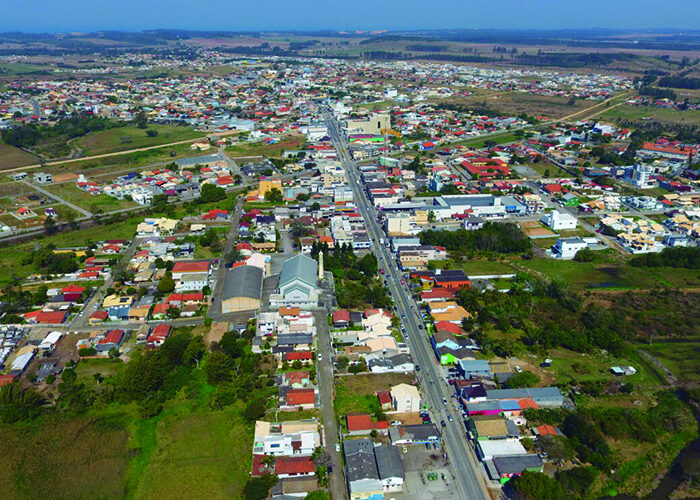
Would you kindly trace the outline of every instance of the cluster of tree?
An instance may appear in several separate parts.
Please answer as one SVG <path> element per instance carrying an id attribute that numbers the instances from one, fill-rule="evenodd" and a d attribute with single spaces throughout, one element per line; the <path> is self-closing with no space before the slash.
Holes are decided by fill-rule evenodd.
<path id="1" fill-rule="evenodd" d="M 71 252 L 67 252 L 55 253 L 56 245 L 50 244 L 32 251 L 22 257 L 21 265 L 31 265 L 38 273 L 53 274 L 62 274 L 74 272 L 78 269 L 79 265 L 75 253 Z"/>
<path id="2" fill-rule="evenodd" d="M 345 308 L 361 307 L 367 304 L 379 308 L 388 308 L 391 304 L 391 299 L 386 290 L 376 278 L 378 270 L 378 263 L 374 253 L 368 253 L 359 259 L 355 254 L 351 246 L 347 244 L 337 245 L 331 252 L 326 244 L 313 243 L 311 256 L 318 260 L 319 254 L 323 252 L 324 269 L 332 272 L 336 280 L 336 293 L 339 306 Z"/>
<path id="3" fill-rule="evenodd" d="M 38 126 L 34 124 L 26 124 L 21 126 L 4 129 L 2 133 L 2 138 L 6 143 L 17 147 L 30 148 L 42 142 L 62 138 L 69 139 L 81 136 L 91 132 L 122 126 L 124 125 L 105 118 L 97 117 L 91 114 L 79 114 L 77 115 L 60 119 L 54 126 Z"/>
<path id="4" fill-rule="evenodd" d="M 283 195 L 281 191 L 277 188 L 271 188 L 265 195 L 265 200 L 272 203 L 281 203 L 283 200 Z"/>
<path id="5" fill-rule="evenodd" d="M 40 415 L 46 402 L 42 396 L 31 388 L 25 389 L 21 389 L 19 383 L 12 383 L 4 386 L 0 387 L 0 420 L 5 423 L 11 423 L 33 419 Z"/>
<path id="6" fill-rule="evenodd" d="M 669 76 L 664 76 L 659 79 L 658 85 L 662 87 L 668 87 L 686 89 L 700 89 L 700 78 L 683 77 Z"/>
<path id="7" fill-rule="evenodd" d="M 696 247 L 676 247 L 672 248 L 665 248 L 661 253 L 651 253 L 643 254 L 633 257 L 629 262 L 630 265 L 636 267 L 668 267 L 694 269 L 700 269 L 700 248 Z"/>
<path id="8" fill-rule="evenodd" d="M 503 293 L 493 290 L 483 292 L 469 288 L 461 289 L 457 296 L 457 302 L 473 315 L 463 321 L 463 326 L 485 350 L 501 356 L 514 356 L 526 349 L 535 352 L 543 352 L 556 347 L 563 347 L 578 352 L 587 352 L 596 347 L 619 353 L 624 349 L 624 341 L 632 337 L 626 315 L 619 311 L 607 310 L 594 304 L 581 311 L 581 298 L 562 283 L 539 280 L 534 277 L 526 277 L 532 291 L 524 290 L 525 283 L 521 279 L 517 280 L 509 293 Z M 492 336 L 491 331 L 512 332 L 513 337 Z"/>
<path id="9" fill-rule="evenodd" d="M 672 90 L 668 89 L 663 89 L 646 85 L 643 85 L 638 91 L 639 95 L 652 97 L 656 99 L 670 99 L 675 101 L 677 97 L 676 93 Z"/>
<path id="10" fill-rule="evenodd" d="M 210 183 L 208 183 L 203 185 L 200 191 L 200 195 L 196 202 L 201 204 L 221 201 L 226 199 L 227 195 L 225 189 Z"/>
<path id="11" fill-rule="evenodd" d="M 422 245 L 436 245 L 445 247 L 449 252 L 462 253 L 472 251 L 493 252 L 505 254 L 527 252 L 533 246 L 530 240 L 517 224 L 511 223 L 489 223 L 485 224 L 483 228 L 471 231 L 463 229 L 455 231 L 437 231 L 433 230 L 423 231 L 418 235 Z"/>

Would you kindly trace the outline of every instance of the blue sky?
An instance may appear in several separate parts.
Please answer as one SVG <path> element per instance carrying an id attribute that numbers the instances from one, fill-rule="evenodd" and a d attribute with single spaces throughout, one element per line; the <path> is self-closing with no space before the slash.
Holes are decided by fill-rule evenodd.
<path id="1" fill-rule="evenodd" d="M 0 0 L 0 31 L 53 32 L 113 30 L 134 30 L 166 28 L 229 30 L 332 29 L 386 29 L 495 28 L 544 29 L 597 27 L 632 29 L 657 28 L 700 29 L 700 0 L 394 0 L 199 0 Z"/>

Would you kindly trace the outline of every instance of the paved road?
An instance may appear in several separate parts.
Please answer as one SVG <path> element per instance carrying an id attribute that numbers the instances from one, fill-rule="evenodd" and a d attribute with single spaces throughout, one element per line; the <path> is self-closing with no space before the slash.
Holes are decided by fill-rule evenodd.
<path id="1" fill-rule="evenodd" d="M 332 138 L 340 159 L 346 171 L 348 181 L 354 192 L 356 204 L 364 220 L 373 245 L 373 250 L 386 274 L 389 288 L 401 318 L 401 322 L 406 328 L 406 340 L 409 345 L 416 364 L 423 367 L 419 373 L 424 401 L 430 405 L 436 420 L 446 420 L 446 426 L 442 428 L 444 445 L 450 458 L 451 472 L 454 478 L 455 492 L 458 498 L 473 500 L 490 498 L 483 481 L 479 463 L 466 439 L 464 426 L 460 414 L 453 422 L 448 422 L 447 413 L 456 414 L 450 403 L 452 392 L 449 385 L 444 383 L 424 330 L 418 327 L 422 322 L 418 309 L 407 288 L 400 284 L 401 275 L 393 258 L 386 248 L 379 244 L 379 239 L 385 237 L 376 220 L 376 212 L 369 202 L 361 183 L 356 165 L 347 153 L 347 143 L 343 137 L 336 120 L 328 110 L 324 115 Z M 443 398 L 448 399 L 448 406 L 442 403 Z"/>
<path id="2" fill-rule="evenodd" d="M 92 213 L 68 201 L 53 193 L 46 190 L 42 187 L 36 184 L 29 182 L 25 180 L 20 181 L 20 182 L 33 189 L 41 193 L 50 198 L 54 199 L 80 213 L 86 217 L 91 217 Z"/>
<path id="3" fill-rule="evenodd" d="M 102 285 L 98 288 L 84 307 L 81 312 L 71 323 L 70 328 L 77 330 L 82 327 L 88 327 L 89 318 L 101 305 L 105 296 L 105 292 L 114 284 L 113 273 L 110 273 L 109 276 Z M 140 238 L 134 238 L 120 258 L 119 263 L 126 266 L 135 252 L 140 242 Z"/>
<path id="4" fill-rule="evenodd" d="M 314 317 L 317 328 L 317 351 L 322 359 L 317 362 L 317 375 L 320 397 L 320 407 L 324 428 L 325 451 L 330 455 L 333 466 L 333 472 L 329 478 L 329 487 L 333 500 L 344 500 L 348 497 L 346 488 L 345 473 L 340 455 L 335 447 L 338 442 L 338 433 L 336 417 L 333 402 L 334 398 L 333 379 L 334 381 L 330 335 L 327 320 L 326 310 L 314 312 Z"/>
<path id="5" fill-rule="evenodd" d="M 216 302 L 210 306 L 209 314 L 215 321 L 221 321 L 223 313 L 221 304 L 223 287 L 225 282 L 228 269 L 225 264 L 224 258 L 233 248 L 237 241 L 238 237 L 239 222 L 242 214 L 242 206 L 245 196 L 239 196 L 237 202 L 235 210 L 231 220 L 231 224 L 224 250 L 221 255 L 216 283 L 212 296 Z"/>

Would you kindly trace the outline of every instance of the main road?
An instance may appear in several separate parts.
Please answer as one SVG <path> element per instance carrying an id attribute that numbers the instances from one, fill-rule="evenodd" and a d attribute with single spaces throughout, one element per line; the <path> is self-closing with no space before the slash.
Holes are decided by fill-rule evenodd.
<path id="1" fill-rule="evenodd" d="M 385 237 L 377 222 L 374 207 L 370 204 L 362 185 L 356 165 L 347 152 L 348 144 L 341 132 L 337 120 L 327 109 L 324 113 L 327 126 L 340 160 L 345 170 L 348 181 L 353 190 L 355 202 L 365 222 L 380 268 L 384 269 L 389 289 L 394 299 L 397 311 L 401 318 L 401 323 L 406 329 L 405 337 L 417 365 L 423 367 L 419 373 L 423 394 L 423 402 L 428 403 L 433 410 L 434 420 L 443 419 L 446 425 L 442 429 L 443 443 L 448 454 L 455 487 L 458 498 L 470 500 L 486 500 L 490 498 L 480 471 L 480 466 L 467 440 L 461 416 L 453 408 L 451 386 L 444 383 L 431 348 L 429 347 L 419 310 L 407 287 L 400 282 L 402 278 L 394 259 L 387 249 L 378 242 Z M 448 418 L 448 414 L 458 415 L 453 421 Z M 447 400 L 447 404 L 443 403 L 443 399 Z"/>

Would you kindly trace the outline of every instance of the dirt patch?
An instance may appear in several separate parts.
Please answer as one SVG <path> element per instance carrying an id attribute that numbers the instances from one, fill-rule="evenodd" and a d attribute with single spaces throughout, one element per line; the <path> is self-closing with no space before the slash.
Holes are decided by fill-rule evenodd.
<path id="1" fill-rule="evenodd" d="M 220 342 L 223 336 L 229 329 L 229 322 L 216 322 L 218 323 L 213 323 L 208 332 L 204 335 L 204 339 L 205 345 L 210 346 L 212 342 Z"/>

